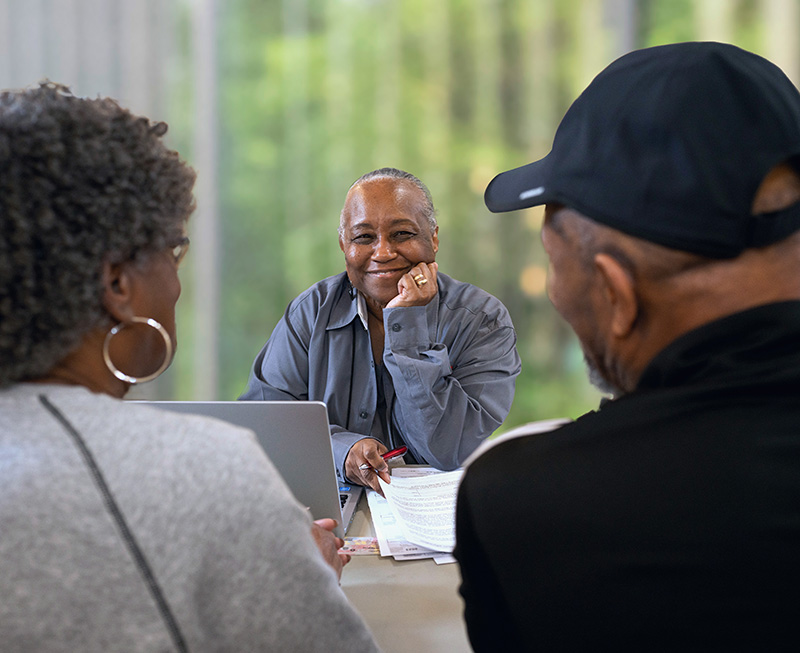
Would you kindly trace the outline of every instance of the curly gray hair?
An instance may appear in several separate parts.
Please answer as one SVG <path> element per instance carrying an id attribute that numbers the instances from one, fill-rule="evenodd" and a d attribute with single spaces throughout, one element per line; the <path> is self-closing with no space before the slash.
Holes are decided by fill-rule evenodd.
<path id="1" fill-rule="evenodd" d="M 351 186 L 348 192 L 361 183 L 378 178 L 388 178 L 402 180 L 406 181 L 417 187 L 422 193 L 424 197 L 424 202 L 422 207 L 423 217 L 428 223 L 432 233 L 437 227 L 436 213 L 430 191 L 422 181 L 412 174 L 399 169 L 388 167 L 384 167 L 367 173 L 358 178 Z M 338 231 L 340 238 L 344 233 L 345 216 L 343 207 L 340 213 L 340 219 Z"/>
<path id="2" fill-rule="evenodd" d="M 76 97 L 66 87 L 46 81 L 35 88 L 0 93 L 0 386 L 42 376 L 74 348 L 86 333 L 109 319 L 102 305 L 102 267 L 105 260 L 122 263 L 176 243 L 195 204 L 191 195 L 196 173 L 161 141 L 168 125 L 133 115 L 110 98 L 89 99 Z"/>

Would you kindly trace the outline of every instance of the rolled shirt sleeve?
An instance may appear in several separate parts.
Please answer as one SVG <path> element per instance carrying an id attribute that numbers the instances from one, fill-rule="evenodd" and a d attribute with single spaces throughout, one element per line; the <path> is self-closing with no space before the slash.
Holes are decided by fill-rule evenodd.
<path id="1" fill-rule="evenodd" d="M 445 311 L 436 306 L 395 308 L 384 311 L 385 333 L 384 363 L 391 375 L 396 396 L 394 420 L 415 457 L 440 469 L 449 470 L 458 467 L 479 444 L 502 424 L 510 409 L 514 394 L 515 380 L 520 370 L 520 361 L 516 348 L 516 333 L 501 302 L 482 292 L 488 305 L 457 306 Z M 486 312 L 486 308 L 494 309 L 494 314 Z"/>

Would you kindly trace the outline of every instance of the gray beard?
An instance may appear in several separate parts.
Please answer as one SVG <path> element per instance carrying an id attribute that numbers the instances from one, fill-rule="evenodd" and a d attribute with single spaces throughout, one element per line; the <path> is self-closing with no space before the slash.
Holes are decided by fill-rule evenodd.
<path id="1" fill-rule="evenodd" d="M 621 397 L 624 393 L 607 379 L 599 369 L 584 354 L 584 361 L 586 365 L 588 377 L 591 384 L 603 394 L 608 395 L 612 398 Z"/>

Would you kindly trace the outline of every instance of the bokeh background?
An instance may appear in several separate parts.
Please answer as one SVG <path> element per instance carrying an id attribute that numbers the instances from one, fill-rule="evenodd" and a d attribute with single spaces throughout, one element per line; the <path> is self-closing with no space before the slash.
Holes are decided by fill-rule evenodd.
<path id="1" fill-rule="evenodd" d="M 76 95 L 110 95 L 135 112 L 170 123 L 168 140 L 198 171 L 198 210 L 189 226 L 193 246 L 181 273 L 185 291 L 179 305 L 179 348 L 173 367 L 155 383 L 135 390 L 136 398 L 234 400 L 245 386 L 251 362 L 291 298 L 316 281 L 344 269 L 336 233 L 339 211 L 349 184 L 363 173 L 383 165 L 407 169 L 429 184 L 438 210 L 441 270 L 489 290 L 507 305 L 517 328 L 523 367 L 512 412 L 503 428 L 536 419 L 577 415 L 596 406 L 600 396 L 586 381 L 579 346 L 545 298 L 546 261 L 538 238 L 541 210 L 490 215 L 482 201 L 484 187 L 497 172 L 541 157 L 549 151 L 555 127 L 572 100 L 610 61 L 635 48 L 685 40 L 720 40 L 734 43 L 775 60 L 797 84 L 800 71 L 800 0 L 0 0 L 0 88 L 22 87 L 46 78 L 71 86 Z"/>

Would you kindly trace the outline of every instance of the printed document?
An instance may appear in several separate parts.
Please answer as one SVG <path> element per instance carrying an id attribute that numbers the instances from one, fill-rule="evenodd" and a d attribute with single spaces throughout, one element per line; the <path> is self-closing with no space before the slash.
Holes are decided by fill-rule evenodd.
<path id="1" fill-rule="evenodd" d="M 406 474 L 414 473 L 413 468 L 398 468 L 393 471 L 391 484 L 380 481 L 385 496 L 404 538 L 410 543 L 438 552 L 452 552 L 455 545 L 455 508 L 458 486 L 463 473 L 462 469 L 449 472 L 439 472 L 410 476 Z"/>
<path id="2" fill-rule="evenodd" d="M 378 493 L 370 489 L 367 493 L 367 497 L 381 556 L 391 556 L 398 560 L 409 560 L 427 558 L 435 558 L 442 554 L 411 543 L 406 540 L 400 528 L 397 520 L 388 502 Z"/>

